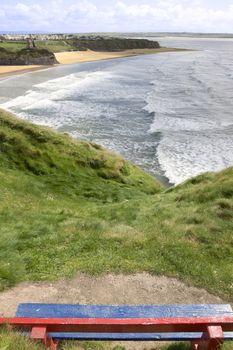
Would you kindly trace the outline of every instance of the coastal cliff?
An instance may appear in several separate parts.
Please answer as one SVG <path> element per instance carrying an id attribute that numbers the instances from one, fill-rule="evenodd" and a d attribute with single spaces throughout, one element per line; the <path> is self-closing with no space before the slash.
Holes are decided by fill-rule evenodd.
<path id="1" fill-rule="evenodd" d="M 94 37 L 82 37 L 77 39 L 73 40 L 72 44 L 79 50 L 86 50 L 88 49 L 94 51 L 106 51 L 106 52 L 110 51 L 112 52 L 117 51 L 121 51 L 133 49 L 153 49 L 160 48 L 160 44 L 156 41 L 152 41 L 145 39 L 128 39 L 116 38 Z"/>
<path id="2" fill-rule="evenodd" d="M 87 51 L 107 53 L 118 53 L 133 50 L 142 50 L 161 49 L 159 43 L 156 41 L 152 41 L 145 39 L 129 39 L 104 37 L 96 36 L 98 37 L 90 36 L 82 36 L 82 37 L 64 41 L 58 41 L 56 42 L 48 40 L 44 42 L 36 42 L 33 40 L 28 39 L 25 43 L 26 47 L 23 47 L 24 43 L 20 42 L 3 42 L 0 46 L 0 66 L 11 66 L 34 65 L 53 65 L 59 63 L 54 53 L 70 51 L 80 53 L 80 51 Z M 80 62 L 80 55 L 78 58 L 78 62 Z"/>
<path id="3" fill-rule="evenodd" d="M 0 48 L 0 65 L 53 65 L 58 63 L 53 53 L 45 49 L 35 49 L 37 48 L 31 49 L 24 49 L 15 52 L 9 51 L 3 48 Z"/>

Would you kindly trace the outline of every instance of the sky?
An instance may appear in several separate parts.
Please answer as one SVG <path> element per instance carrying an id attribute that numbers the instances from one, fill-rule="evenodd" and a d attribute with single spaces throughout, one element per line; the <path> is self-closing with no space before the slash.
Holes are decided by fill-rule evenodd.
<path id="1" fill-rule="evenodd" d="M 125 0 L 36 0 L 0 0 L 0 31 L 34 31 L 78 33 L 85 32 L 165 32 L 198 32 L 233 33 L 233 0 Z"/>

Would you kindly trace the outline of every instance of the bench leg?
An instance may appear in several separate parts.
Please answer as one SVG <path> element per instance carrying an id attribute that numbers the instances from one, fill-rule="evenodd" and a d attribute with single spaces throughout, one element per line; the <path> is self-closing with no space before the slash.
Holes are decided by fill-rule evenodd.
<path id="1" fill-rule="evenodd" d="M 224 336 L 223 331 L 221 326 L 208 326 L 207 328 L 209 340 L 209 346 L 208 350 L 219 350 L 222 345 L 223 345 L 224 341 Z"/>
<path id="2" fill-rule="evenodd" d="M 198 350 L 198 343 L 193 341 L 192 343 L 191 341 L 191 346 L 192 350 Z"/>
<path id="3" fill-rule="evenodd" d="M 38 340 L 38 341 L 42 341 L 46 347 L 50 348 L 52 350 L 57 350 L 58 348 L 58 341 L 55 340 L 51 338 L 49 338 L 47 332 L 46 327 L 33 327 L 31 333 L 31 339 Z"/>
<path id="4" fill-rule="evenodd" d="M 193 350 L 197 350 L 198 348 L 198 344 L 196 342 L 192 341 L 191 344 L 191 349 Z"/>
<path id="5" fill-rule="evenodd" d="M 49 338 L 48 337 L 46 346 L 52 350 L 58 350 L 58 341 L 51 338 Z"/>
<path id="6" fill-rule="evenodd" d="M 192 350 L 220 350 L 220 349 L 224 342 L 224 335 L 221 326 L 208 326 L 207 329 L 208 338 L 205 340 L 198 341 L 196 342 L 192 342 Z"/>
<path id="7" fill-rule="evenodd" d="M 38 340 L 39 342 L 39 340 L 43 342 L 45 344 L 46 344 L 47 338 L 47 331 L 46 327 L 33 327 L 31 331 L 31 336 L 30 334 L 31 339 Z"/>

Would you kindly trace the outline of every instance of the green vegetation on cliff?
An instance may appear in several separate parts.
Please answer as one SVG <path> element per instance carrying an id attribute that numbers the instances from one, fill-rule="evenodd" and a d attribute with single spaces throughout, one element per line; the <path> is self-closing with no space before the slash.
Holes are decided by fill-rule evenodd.
<path id="1" fill-rule="evenodd" d="M 95 51 L 122 51 L 132 49 L 150 49 L 161 48 L 158 42 L 145 39 L 135 39 L 102 37 L 98 37 L 88 38 L 84 37 L 82 38 L 78 38 L 71 41 L 73 45 L 79 50 L 85 50 L 89 49 Z"/>
<path id="2" fill-rule="evenodd" d="M 0 281 L 1 290 L 23 280 L 50 280 L 62 277 L 72 277 L 78 270 L 94 274 L 113 272 L 122 272 L 127 273 L 141 271 L 177 277 L 191 284 L 205 288 L 229 300 L 233 299 L 232 277 L 233 273 L 232 259 L 233 253 L 233 167 L 216 174 L 209 173 L 198 176 L 177 187 L 165 190 L 150 176 L 118 155 L 113 154 L 98 145 L 72 139 L 69 135 L 56 133 L 47 128 L 39 127 L 18 119 L 6 112 L 0 111 Z"/>
<path id="3" fill-rule="evenodd" d="M 160 47 L 158 42 L 145 39 L 132 39 L 122 38 L 100 37 L 87 37 L 83 37 L 66 40 L 36 40 L 35 42 L 37 49 L 44 49 L 53 52 L 73 51 L 80 50 L 85 50 L 89 49 L 95 51 L 121 51 L 131 49 L 137 49 L 158 48 Z M 28 44 L 21 41 L 4 41 L 0 43 L 0 49 L 2 48 L 12 52 L 16 52 L 25 48 Z"/>
<path id="4" fill-rule="evenodd" d="M 26 42 L 19 41 L 15 42 L 11 41 L 3 41 L 1 42 L 0 40 L 0 48 L 2 48 L 8 51 L 15 52 L 20 50 L 26 48 Z"/>
<path id="5" fill-rule="evenodd" d="M 72 46 L 70 41 L 66 40 L 36 40 L 36 47 L 39 49 L 45 49 L 51 52 L 73 51 L 78 49 L 73 46 Z M 28 46 L 27 45 L 26 40 L 25 42 L 19 41 L 2 41 L 4 42 L 0 42 L 0 48 L 3 48 L 9 51 L 14 52 L 24 49 Z"/>
<path id="6" fill-rule="evenodd" d="M 24 49 L 13 51 L 9 50 L 0 47 L 0 65 L 30 65 L 34 64 L 43 65 L 51 65 L 57 63 L 56 59 L 53 53 L 45 49 L 35 49 L 37 48 L 32 49 L 22 48 Z"/>

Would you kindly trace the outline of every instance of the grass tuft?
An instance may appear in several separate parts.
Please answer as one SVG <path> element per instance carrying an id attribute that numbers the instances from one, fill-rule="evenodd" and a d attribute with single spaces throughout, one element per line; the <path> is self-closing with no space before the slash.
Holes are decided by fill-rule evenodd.
<path id="1" fill-rule="evenodd" d="M 0 350 L 45 350 L 45 346 L 44 348 L 41 344 L 39 344 L 34 341 L 29 339 L 29 338 L 22 335 L 17 334 L 17 333 L 12 331 L 9 326 L 5 326 L 0 328 Z"/>

